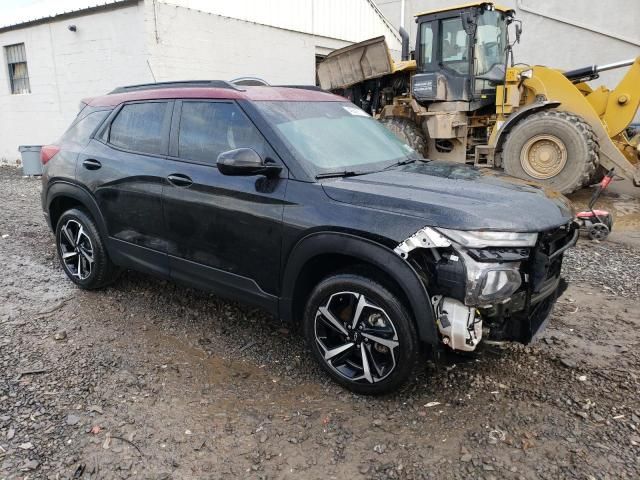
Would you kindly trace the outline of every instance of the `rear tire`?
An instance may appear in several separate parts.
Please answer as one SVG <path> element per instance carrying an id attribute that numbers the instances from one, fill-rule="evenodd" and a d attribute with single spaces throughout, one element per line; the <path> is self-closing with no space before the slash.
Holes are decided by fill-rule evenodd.
<path id="1" fill-rule="evenodd" d="M 425 158 L 427 159 L 428 147 L 427 139 L 425 134 L 416 123 L 409 119 L 402 117 L 387 117 L 380 119 L 380 122 L 398 138 L 408 145 Z"/>
<path id="2" fill-rule="evenodd" d="M 331 275 L 316 286 L 308 299 L 303 318 L 303 332 L 312 354 L 321 367 L 339 384 L 358 394 L 374 395 L 387 393 L 397 389 L 407 381 L 414 370 L 419 354 L 419 344 L 412 318 L 398 297 L 380 284 L 364 276 L 348 273 Z"/>
<path id="3" fill-rule="evenodd" d="M 89 214 L 81 209 L 74 208 L 66 211 L 59 218 L 56 228 L 56 245 L 61 264 L 69 279 L 81 288 L 86 289 L 96 289 L 106 286 L 117 278 L 119 271 L 109 258 L 103 242 L 95 223 Z"/>
<path id="4" fill-rule="evenodd" d="M 571 193 L 585 185 L 596 175 L 596 168 L 599 163 L 599 147 L 596 136 L 590 126 L 579 116 L 566 112 L 551 110 L 534 114 L 518 123 L 509 134 L 504 144 L 502 155 L 504 169 L 507 174 L 519 178 L 539 183 L 565 194 Z"/>

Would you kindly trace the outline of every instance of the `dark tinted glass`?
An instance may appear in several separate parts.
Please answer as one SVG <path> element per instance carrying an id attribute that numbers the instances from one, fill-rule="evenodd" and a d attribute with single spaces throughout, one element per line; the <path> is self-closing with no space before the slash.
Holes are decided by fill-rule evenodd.
<path id="1" fill-rule="evenodd" d="M 190 102 L 185 101 L 182 106 L 182 112 L 179 133 L 179 156 L 183 158 L 215 164 L 218 155 L 225 151 L 245 147 L 252 148 L 264 158 L 265 154 L 265 142 L 262 136 L 243 113 L 236 104 L 228 103 L 204 102 Z"/>
<path id="2" fill-rule="evenodd" d="M 109 142 L 115 146 L 137 152 L 163 154 L 163 129 L 169 104 L 161 102 L 126 104 L 112 123 L 110 129 Z"/>
<path id="3" fill-rule="evenodd" d="M 61 140 L 64 142 L 71 142 L 84 145 L 88 142 L 90 136 L 109 113 L 108 109 L 100 111 L 96 111 L 85 116 L 75 121 L 70 128 L 66 131 Z"/>

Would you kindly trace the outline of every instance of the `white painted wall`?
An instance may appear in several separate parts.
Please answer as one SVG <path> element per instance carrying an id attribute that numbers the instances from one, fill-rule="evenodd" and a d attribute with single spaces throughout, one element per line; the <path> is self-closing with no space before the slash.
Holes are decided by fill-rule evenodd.
<path id="1" fill-rule="evenodd" d="M 83 98 L 106 92 L 121 84 L 152 81 L 146 62 L 148 57 L 144 30 L 140 27 L 143 23 L 144 7 L 140 4 L 113 10 L 108 10 L 61 21 L 52 22 L 16 30 L 0 33 L 0 135 L 0 162 L 14 162 L 19 156 L 18 145 L 46 144 L 55 141 L 63 132 L 77 113 L 79 102 Z M 31 89 L 31 94 L 11 95 L 3 46 L 24 42 Z M 77 32 L 70 32 L 67 27 L 71 24 L 77 25 Z"/>
<path id="2" fill-rule="evenodd" d="M 282 29 L 202 12 L 169 4 L 147 2 L 147 39 L 151 53 L 150 64 L 158 81 L 193 79 L 231 79 L 243 76 L 253 76 L 261 78 L 272 84 L 315 84 L 315 55 L 346 46 L 349 42 Z"/>
<path id="3" fill-rule="evenodd" d="M 158 0 L 162 2 L 195 9 L 206 12 L 290 30 L 354 42 L 358 42 L 370 38 L 384 35 L 391 50 L 400 50 L 400 39 L 397 32 L 378 10 L 373 0 Z"/>

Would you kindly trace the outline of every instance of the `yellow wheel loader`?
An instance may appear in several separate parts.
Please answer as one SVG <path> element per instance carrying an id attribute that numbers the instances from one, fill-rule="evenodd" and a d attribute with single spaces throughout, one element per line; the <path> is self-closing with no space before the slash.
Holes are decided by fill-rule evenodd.
<path id="1" fill-rule="evenodd" d="M 550 67 L 514 64 L 512 46 L 519 41 L 522 29 L 512 10 L 486 2 L 474 3 L 421 13 L 416 16 L 417 34 L 415 50 L 410 60 L 408 34 L 402 29 L 402 61 L 394 62 L 383 37 L 371 39 L 333 52 L 317 67 L 321 88 L 343 95 L 376 117 L 398 136 L 427 158 L 447 160 L 503 169 L 509 175 L 542 184 L 563 193 L 569 193 L 585 185 L 596 182 L 610 168 L 640 186 L 640 147 L 637 139 L 631 140 L 626 131 L 636 114 L 640 101 L 640 58 L 601 66 L 592 66 L 564 72 Z M 630 67 L 621 82 L 612 91 L 603 86 L 593 89 L 586 83 L 597 78 L 600 71 Z"/>

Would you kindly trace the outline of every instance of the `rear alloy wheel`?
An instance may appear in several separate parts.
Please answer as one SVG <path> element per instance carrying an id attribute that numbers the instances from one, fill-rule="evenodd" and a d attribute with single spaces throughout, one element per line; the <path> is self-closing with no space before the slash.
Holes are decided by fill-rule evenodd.
<path id="1" fill-rule="evenodd" d="M 76 219 L 70 218 L 61 226 L 60 249 L 60 256 L 65 269 L 73 277 L 83 281 L 90 277 L 95 262 L 92 242 L 81 224 Z"/>
<path id="2" fill-rule="evenodd" d="M 56 245 L 62 266 L 69 279 L 82 288 L 87 289 L 94 289 L 102 287 L 110 283 L 117 278 L 118 269 L 110 260 L 104 246 L 98 230 L 92 218 L 83 210 L 74 208 L 63 213 L 58 220 L 56 230 Z"/>
<path id="3" fill-rule="evenodd" d="M 394 295 L 380 285 L 364 277 L 346 274 L 330 277 L 319 284 L 311 295 L 305 314 L 305 336 L 318 362 L 336 381 L 356 393 L 369 394 L 380 394 L 396 389 L 408 379 L 415 363 L 418 349 L 416 337 L 412 322 L 406 310 Z"/>

